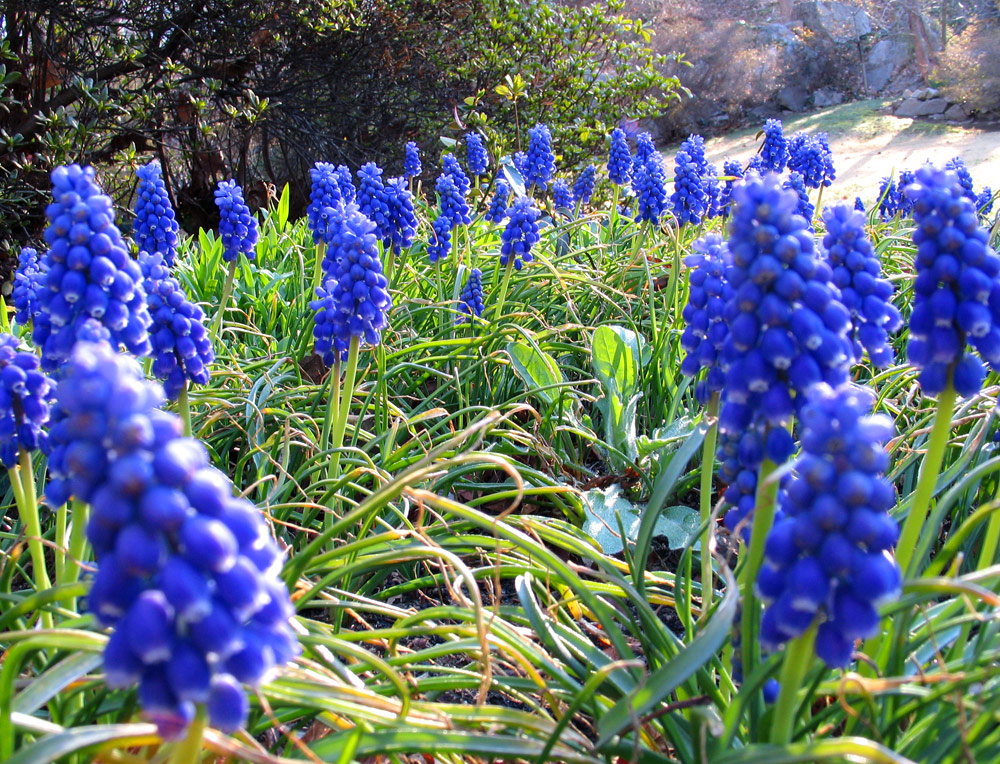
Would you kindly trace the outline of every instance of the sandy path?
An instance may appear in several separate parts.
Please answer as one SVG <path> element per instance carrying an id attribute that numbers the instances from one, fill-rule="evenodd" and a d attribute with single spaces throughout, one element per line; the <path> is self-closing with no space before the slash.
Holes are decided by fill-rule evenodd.
<path id="1" fill-rule="evenodd" d="M 895 117 L 881 111 L 882 103 L 869 101 L 835 107 L 785 121 L 786 136 L 800 129 L 810 133 L 826 130 L 829 134 L 837 172 L 833 186 L 825 192 L 824 199 L 846 198 L 852 201 L 857 194 L 868 206 L 875 201 L 882 178 L 901 169 L 914 169 L 927 160 L 942 164 L 953 156 L 961 156 L 969 167 L 977 192 L 984 184 L 996 191 L 1000 186 L 1000 131 L 936 124 Z M 734 158 L 746 162 L 759 146 L 755 129 L 711 139 L 706 142 L 708 160 L 720 169 L 724 158 Z"/>

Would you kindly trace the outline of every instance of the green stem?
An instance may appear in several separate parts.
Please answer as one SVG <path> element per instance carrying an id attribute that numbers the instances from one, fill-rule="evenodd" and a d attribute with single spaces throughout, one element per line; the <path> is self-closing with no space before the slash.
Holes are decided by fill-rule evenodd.
<path id="1" fill-rule="evenodd" d="M 189 726 L 187 733 L 184 739 L 175 744 L 169 760 L 169 764 L 197 764 L 202 760 L 203 738 L 206 722 L 206 715 L 203 707 L 199 705 L 195 718 Z"/>
<path id="2" fill-rule="evenodd" d="M 791 742 L 795 719 L 795 711 L 799 690 L 812 663 L 817 627 L 815 622 L 805 633 L 789 642 L 785 649 L 784 660 L 779 679 L 780 687 L 779 696 L 773 711 L 770 742 L 781 746 Z"/>
<path id="3" fill-rule="evenodd" d="M 996 511 L 991 513 L 987 526 L 986 531 L 980 553 L 977 569 L 981 570 L 996 564 L 998 544 L 1000 546 L 1000 511 Z"/>
<path id="4" fill-rule="evenodd" d="M 743 675 L 749 677 L 757 666 L 757 658 L 756 628 L 758 621 L 758 604 L 754 591 L 754 584 L 763 560 L 766 538 L 773 524 L 776 507 L 778 480 L 769 480 L 777 465 L 767 458 L 762 464 L 759 470 L 757 492 L 752 517 L 752 527 L 746 562 L 743 568 L 740 582 L 743 605 L 741 624 L 742 633 Z"/>
<path id="5" fill-rule="evenodd" d="M 213 329 L 212 333 L 217 343 L 220 341 L 220 334 L 222 329 L 224 318 L 232 292 L 238 260 L 234 260 L 229 263 L 226 279 L 224 283 L 222 297 L 213 325 Z"/>
<path id="6" fill-rule="evenodd" d="M 712 423 L 706 435 L 703 447 L 700 481 L 700 520 L 705 529 L 701 544 L 701 580 L 702 606 L 699 622 L 704 623 L 712 606 L 714 590 L 714 575 L 710 548 L 713 535 L 711 525 L 712 503 L 712 487 L 718 427 L 719 394 L 715 392 L 711 396 L 707 406 L 705 415 Z"/>
<path id="7" fill-rule="evenodd" d="M 333 432 L 333 445 L 336 450 L 331 459 L 328 476 L 331 482 L 339 478 L 340 455 L 344 445 L 344 440 L 349 414 L 354 392 L 360 345 L 360 337 L 354 336 L 351 340 L 348 352 L 348 360 L 343 382 L 339 392 L 339 409 L 336 416 L 336 423 Z"/>
<path id="8" fill-rule="evenodd" d="M 20 448 L 18 456 L 18 465 L 8 470 L 11 486 L 21 521 L 24 526 L 29 552 L 32 562 L 33 579 L 37 591 L 44 591 L 52 588 L 47 569 L 44 548 L 41 541 L 42 535 L 30 453 Z M 47 611 L 42 611 L 42 617 L 44 628 L 52 628 L 51 614 Z"/>
<path id="9" fill-rule="evenodd" d="M 315 245 L 315 259 L 313 276 L 312 281 L 312 292 L 315 293 L 315 289 L 322 284 L 323 268 L 323 260 L 325 253 L 325 242 L 321 241 Z M 386 274 L 387 280 L 390 274 Z"/>
<path id="10" fill-rule="evenodd" d="M 652 339 L 654 346 L 658 345 L 658 334 L 655 300 L 654 283 L 651 274 L 648 256 L 646 252 L 641 252 L 647 279 L 647 290 L 651 324 L 652 335 Z M 650 230 L 651 224 L 647 221 L 643 226 L 637 238 L 633 254 L 632 261 L 639 255 L 643 244 Z"/>
<path id="11" fill-rule="evenodd" d="M 185 380 L 179 393 L 177 402 L 178 410 L 182 420 L 184 435 L 191 438 L 193 432 L 192 428 L 189 395 L 189 381 Z"/>
<path id="12" fill-rule="evenodd" d="M 951 372 L 949 372 L 948 382 L 944 390 L 939 396 L 932 429 L 928 441 L 926 453 L 921 465 L 913 500 L 903 525 L 896 551 L 897 561 L 904 578 L 917 572 L 909 568 L 919 562 L 911 558 L 918 545 L 920 534 L 924 528 L 931 501 L 951 432 L 951 420 L 957 396 L 956 392 L 951 382 Z"/>
<path id="13" fill-rule="evenodd" d="M 71 505 L 70 522 L 69 564 L 66 571 L 67 583 L 75 583 L 79 578 L 83 563 L 83 559 L 87 541 L 85 531 L 89 514 L 89 506 L 73 498 Z M 75 610 L 77 601 L 74 597 L 70 602 L 69 606 L 71 610 Z"/>
<path id="14" fill-rule="evenodd" d="M 817 200 L 815 206 L 814 217 L 819 216 L 821 217 L 821 204 L 823 195 L 824 187 L 825 185 L 821 184 L 818 191 Z M 813 222 L 809 220 L 810 224 Z"/>
<path id="15" fill-rule="evenodd" d="M 494 322 L 498 324 L 503 315 L 503 309 L 506 298 L 513 269 L 514 259 L 512 254 L 508 259 L 506 266 L 497 304 L 494 314 Z"/>

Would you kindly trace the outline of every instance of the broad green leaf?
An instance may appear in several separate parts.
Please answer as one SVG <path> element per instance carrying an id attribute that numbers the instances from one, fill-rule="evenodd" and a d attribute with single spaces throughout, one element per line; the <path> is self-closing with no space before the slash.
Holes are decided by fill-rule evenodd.
<path id="1" fill-rule="evenodd" d="M 624 545 L 619 530 L 619 516 L 629 544 L 634 544 L 638 535 L 645 505 L 633 503 L 623 496 L 618 485 L 613 485 L 605 489 L 593 489 L 583 494 L 582 498 L 586 517 L 583 529 L 599 543 L 605 554 L 616 554 L 623 550 Z M 671 549 L 678 549 L 693 541 L 699 526 L 699 515 L 697 510 L 684 506 L 671 506 L 660 512 L 653 529 L 653 535 L 665 537 Z"/>
<path id="2" fill-rule="evenodd" d="M 289 184 L 285 183 L 279 201 L 277 210 L 278 218 L 278 228 L 284 230 L 288 220 L 290 200 L 290 191 Z"/>
<path id="3" fill-rule="evenodd" d="M 511 156 L 503 156 L 500 161 L 500 167 L 507 182 L 516 196 L 523 196 L 525 192 L 525 186 L 524 181 L 520 173 L 514 165 Z"/>
<path id="4" fill-rule="evenodd" d="M 101 653 L 81 652 L 72 655 L 56 664 L 51 668 L 33 679 L 13 700 L 11 707 L 14 712 L 32 714 L 44 705 L 64 688 L 101 664 L 103 659 Z"/>
<path id="5" fill-rule="evenodd" d="M 120 747 L 133 747 L 157 744 L 160 740 L 155 725 L 146 723 L 85 726 L 65 730 L 42 738 L 33 744 L 23 747 L 3 764 L 47 764 L 61 759 L 73 753 L 92 746 L 115 743 Z"/>
<path id="6" fill-rule="evenodd" d="M 638 383 L 645 340 L 630 329 L 614 325 L 602 325 L 595 330 L 592 342 L 592 362 L 596 376 L 607 389 L 614 380 L 623 399 L 628 399 L 635 393 Z"/>
<path id="7" fill-rule="evenodd" d="M 529 391 L 535 393 L 546 403 L 550 405 L 555 403 L 559 396 L 559 391 L 553 388 L 564 382 L 562 374 L 556 362 L 549 354 L 537 347 L 524 343 L 515 342 L 507 345 L 506 349 L 516 373 L 525 383 Z"/>

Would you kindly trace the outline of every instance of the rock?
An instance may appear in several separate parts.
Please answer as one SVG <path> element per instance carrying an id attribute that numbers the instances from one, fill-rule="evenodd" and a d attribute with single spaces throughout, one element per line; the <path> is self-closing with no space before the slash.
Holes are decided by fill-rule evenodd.
<path id="1" fill-rule="evenodd" d="M 902 96 L 903 99 L 909 99 L 913 97 L 914 90 L 908 88 L 903 91 Z"/>
<path id="2" fill-rule="evenodd" d="M 868 53 L 865 59 L 866 75 L 868 86 L 871 91 L 878 92 L 887 87 L 895 73 L 909 62 L 911 57 L 911 49 L 908 42 L 895 39 L 884 39 L 876 43 Z M 905 92 L 903 97 L 909 97 Z"/>
<path id="3" fill-rule="evenodd" d="M 824 108 L 837 105 L 843 103 L 844 97 L 842 93 L 825 88 L 821 88 L 813 92 L 813 105 L 817 108 Z"/>
<path id="4" fill-rule="evenodd" d="M 957 103 L 953 103 L 944 111 L 943 116 L 945 119 L 955 121 L 964 121 L 968 118 L 968 114 L 962 105 Z"/>
<path id="5" fill-rule="evenodd" d="M 719 127 L 728 124 L 730 120 L 730 116 L 725 113 L 720 113 L 708 118 L 707 123 L 714 127 Z"/>
<path id="6" fill-rule="evenodd" d="M 796 47 L 802 44 L 798 37 L 789 26 L 779 23 L 769 23 L 756 28 L 760 41 L 766 44 L 775 45 L 781 45 L 787 47 Z"/>
<path id="7" fill-rule="evenodd" d="M 783 108 L 793 112 L 799 112 L 804 110 L 809 97 L 809 93 L 804 87 L 793 85 L 781 89 L 776 96 L 777 101 Z"/>
<path id="8" fill-rule="evenodd" d="M 904 100 L 894 112 L 896 116 L 913 118 L 944 114 L 948 106 L 947 100 L 943 98 L 934 98 L 927 100 L 919 100 L 918 98 L 912 97 L 912 98 Z"/>
<path id="9" fill-rule="evenodd" d="M 794 8 L 795 15 L 810 29 L 836 43 L 844 43 L 853 42 L 873 31 L 868 14 L 862 9 L 842 2 L 812 1 L 797 3 Z"/>
<path id="10" fill-rule="evenodd" d="M 938 98 L 939 92 L 936 88 L 928 87 L 917 91 L 914 95 L 917 99 L 923 101 Z"/>

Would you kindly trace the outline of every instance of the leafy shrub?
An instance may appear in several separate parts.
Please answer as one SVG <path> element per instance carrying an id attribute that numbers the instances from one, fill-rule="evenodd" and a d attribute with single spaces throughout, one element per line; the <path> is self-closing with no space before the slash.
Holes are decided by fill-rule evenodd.
<path id="1" fill-rule="evenodd" d="M 939 74 L 944 83 L 943 91 L 952 99 L 961 102 L 972 112 L 997 112 L 1000 108 L 1000 31 L 997 26 L 986 21 L 980 21 L 971 25 L 951 39 L 941 55 Z"/>

